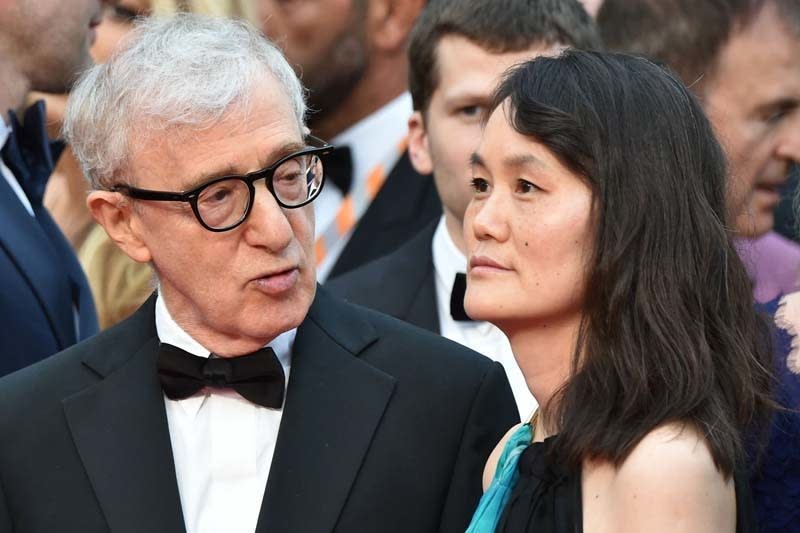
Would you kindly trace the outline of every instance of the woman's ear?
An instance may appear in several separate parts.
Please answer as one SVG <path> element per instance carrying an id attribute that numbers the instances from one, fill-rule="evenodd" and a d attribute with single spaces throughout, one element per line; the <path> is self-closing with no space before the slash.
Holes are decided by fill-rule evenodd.
<path id="1" fill-rule="evenodd" d="M 428 142 L 428 138 L 423 116 L 420 111 L 415 111 L 409 119 L 408 123 L 409 129 L 409 140 L 408 147 L 409 157 L 415 170 L 423 175 L 428 175 L 433 173 L 433 165 Z"/>
<path id="2" fill-rule="evenodd" d="M 145 263 L 151 261 L 152 256 L 146 244 L 142 238 L 137 214 L 130 202 L 121 193 L 106 191 L 92 191 L 87 198 L 87 206 L 93 217 L 105 230 L 113 242 L 134 261 Z"/>

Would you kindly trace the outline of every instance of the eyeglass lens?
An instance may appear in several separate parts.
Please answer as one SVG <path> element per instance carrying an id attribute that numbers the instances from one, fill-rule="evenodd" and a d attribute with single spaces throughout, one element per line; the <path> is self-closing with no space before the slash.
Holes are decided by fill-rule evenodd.
<path id="1" fill-rule="evenodd" d="M 250 189 L 245 181 L 239 178 L 232 178 L 214 183 L 203 189 L 197 200 L 197 211 L 204 224 L 215 229 L 224 229 L 235 225 L 243 219 L 251 204 Z M 275 169 L 272 179 L 274 193 L 280 203 L 289 208 L 304 204 L 317 195 L 322 184 L 322 166 L 319 156 L 311 154 L 301 154 L 285 161 Z"/>

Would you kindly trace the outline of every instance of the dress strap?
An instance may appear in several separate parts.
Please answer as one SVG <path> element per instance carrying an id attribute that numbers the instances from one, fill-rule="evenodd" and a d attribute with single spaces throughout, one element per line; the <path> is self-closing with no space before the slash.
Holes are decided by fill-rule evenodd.
<path id="1" fill-rule="evenodd" d="M 508 439 L 497 465 L 492 482 L 482 497 L 466 533 L 493 533 L 499 521 L 505 507 L 519 478 L 518 464 L 521 453 L 531 444 L 533 433 L 532 423 L 536 418 L 535 414 L 531 421 L 520 426 Z"/>

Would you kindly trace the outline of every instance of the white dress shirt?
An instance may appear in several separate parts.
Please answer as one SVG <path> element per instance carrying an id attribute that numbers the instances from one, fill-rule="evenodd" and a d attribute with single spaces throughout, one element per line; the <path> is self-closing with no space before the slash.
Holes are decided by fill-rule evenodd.
<path id="1" fill-rule="evenodd" d="M 408 121 L 413 111 L 412 99 L 409 93 L 405 92 L 381 108 L 330 140 L 333 146 L 347 146 L 351 149 L 352 165 L 352 184 L 351 189 L 366 181 L 371 171 L 386 158 L 386 154 L 397 150 L 397 146 L 408 135 Z M 318 197 L 313 203 L 318 235 L 334 222 L 343 198 L 342 192 L 331 183 L 327 183 Z M 326 279 L 351 236 L 352 231 L 340 239 L 327 252 L 324 260 L 317 270 L 317 278 L 321 283 Z"/>
<path id="2" fill-rule="evenodd" d="M 470 348 L 500 363 L 505 369 L 520 415 L 521 420 L 526 421 L 530 418 L 537 404 L 514 357 L 510 344 L 504 333 L 491 323 L 479 321 L 455 321 L 450 314 L 451 295 L 456 273 L 466 273 L 467 259 L 455 245 L 447 230 L 443 215 L 433 236 L 432 251 L 435 274 L 436 292 L 441 335 Z"/>
<path id="3" fill-rule="evenodd" d="M 0 173 L 7 182 L 29 214 L 35 216 L 30 202 L 23 190 L 11 171 L 0 156 Z M 11 134 L 11 129 L 5 122 L 1 115 L 0 117 L 0 148 L 4 147 L 9 135 Z"/>
<path id="4" fill-rule="evenodd" d="M 270 409 L 249 402 L 232 390 L 205 388 L 192 397 L 181 400 L 171 400 L 165 396 L 166 411 L 179 491 L 187 533 L 251 533 L 255 531 L 274 451 L 283 409 Z M 197 356 L 208 357 L 210 352 L 186 333 L 172 318 L 160 294 L 156 301 L 155 317 L 158 336 L 162 342 L 171 344 Z M 292 346 L 297 330 L 291 330 L 279 336 L 269 344 L 282 364 L 288 384 Z"/>

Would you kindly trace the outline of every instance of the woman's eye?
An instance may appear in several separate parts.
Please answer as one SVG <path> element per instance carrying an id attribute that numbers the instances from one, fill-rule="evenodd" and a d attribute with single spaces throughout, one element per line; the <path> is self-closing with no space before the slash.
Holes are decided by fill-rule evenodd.
<path id="1" fill-rule="evenodd" d="M 520 179 L 517 183 L 517 192 L 525 194 L 525 193 L 529 193 L 541 190 L 538 186 L 528 181 Z"/>
<path id="2" fill-rule="evenodd" d="M 477 177 L 473 177 L 471 181 L 471 186 L 475 192 L 480 193 L 487 192 L 489 187 L 489 183 L 485 179 Z"/>

